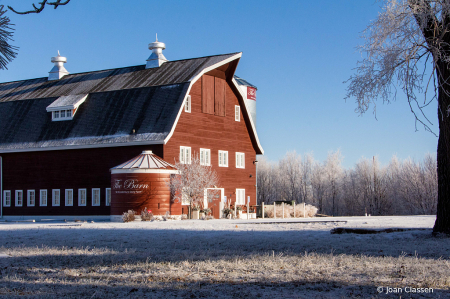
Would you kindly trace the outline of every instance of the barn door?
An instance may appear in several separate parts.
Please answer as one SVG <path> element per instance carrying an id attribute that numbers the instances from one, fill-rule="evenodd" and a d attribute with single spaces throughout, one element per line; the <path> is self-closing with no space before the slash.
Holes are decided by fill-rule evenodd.
<path id="1" fill-rule="evenodd" d="M 219 219 L 221 211 L 220 210 L 221 194 L 221 190 L 219 189 L 207 189 L 208 195 L 208 207 L 209 209 L 210 207 L 212 216 L 216 219 Z"/>

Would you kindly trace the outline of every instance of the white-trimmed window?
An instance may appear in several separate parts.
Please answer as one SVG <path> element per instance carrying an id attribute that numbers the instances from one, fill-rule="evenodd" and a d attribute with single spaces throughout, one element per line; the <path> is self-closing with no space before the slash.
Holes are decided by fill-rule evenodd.
<path id="1" fill-rule="evenodd" d="M 92 206 L 100 206 L 100 188 L 93 188 L 92 191 Z"/>
<path id="2" fill-rule="evenodd" d="M 35 190 L 27 190 L 27 206 L 35 206 Z"/>
<path id="3" fill-rule="evenodd" d="M 18 206 L 23 206 L 23 191 L 21 190 L 16 190 L 15 193 L 15 204 L 16 208 Z"/>
<path id="4" fill-rule="evenodd" d="M 52 189 L 52 206 L 60 206 L 60 189 Z"/>
<path id="5" fill-rule="evenodd" d="M 47 200 L 48 194 L 46 189 L 41 189 L 40 192 L 40 206 L 47 206 Z"/>
<path id="6" fill-rule="evenodd" d="M 245 205 L 245 189 L 236 189 L 236 204 L 239 205 Z"/>
<path id="7" fill-rule="evenodd" d="M 65 189 L 65 206 L 73 206 L 73 189 Z"/>
<path id="8" fill-rule="evenodd" d="M 185 106 L 185 112 L 191 113 L 191 97 L 189 94 L 186 99 Z"/>
<path id="9" fill-rule="evenodd" d="M 105 204 L 106 206 L 110 206 L 111 202 L 111 188 L 106 188 L 105 193 L 106 196 L 106 200 Z"/>
<path id="10" fill-rule="evenodd" d="M 205 149 L 201 148 L 200 151 L 200 163 L 201 165 L 210 166 L 211 164 L 211 158 L 210 149 Z"/>
<path id="11" fill-rule="evenodd" d="M 228 151 L 224 151 L 220 150 L 218 151 L 219 161 L 219 166 L 222 167 L 228 167 Z"/>
<path id="12" fill-rule="evenodd" d="M 191 147 L 181 146 L 180 147 L 180 163 L 183 164 L 191 164 Z"/>
<path id="13" fill-rule="evenodd" d="M 235 121 L 240 121 L 240 107 L 239 105 L 235 105 Z"/>
<path id="14" fill-rule="evenodd" d="M 9 190 L 4 190 L 3 195 L 3 206 L 6 207 L 10 207 L 11 205 L 11 191 Z"/>
<path id="15" fill-rule="evenodd" d="M 78 189 L 78 206 L 86 206 L 86 189 Z"/>
<path id="16" fill-rule="evenodd" d="M 245 153 L 236 152 L 236 168 L 245 168 Z"/>
<path id="17" fill-rule="evenodd" d="M 71 120 L 73 117 L 73 111 L 71 110 L 60 110 L 56 111 L 52 111 L 52 120 L 54 121 Z"/>
<path id="18" fill-rule="evenodd" d="M 186 188 L 183 188 L 182 195 L 182 205 L 190 205 L 190 199 L 188 193 L 186 192 Z"/>

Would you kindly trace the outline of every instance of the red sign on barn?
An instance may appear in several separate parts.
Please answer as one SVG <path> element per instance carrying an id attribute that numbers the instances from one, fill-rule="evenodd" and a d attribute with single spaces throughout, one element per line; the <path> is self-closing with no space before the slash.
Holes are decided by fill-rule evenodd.
<path id="1" fill-rule="evenodd" d="M 254 100 L 256 101 L 256 89 L 252 87 L 249 87 L 248 85 L 247 90 L 247 99 Z"/>

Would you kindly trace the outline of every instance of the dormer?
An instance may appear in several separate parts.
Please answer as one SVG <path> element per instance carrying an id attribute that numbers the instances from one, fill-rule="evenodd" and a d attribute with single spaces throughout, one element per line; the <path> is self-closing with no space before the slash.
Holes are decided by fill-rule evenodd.
<path id="1" fill-rule="evenodd" d="M 47 112 L 52 112 L 52 121 L 61 121 L 72 120 L 78 108 L 87 98 L 88 94 L 82 94 L 80 95 L 76 95 L 62 96 L 56 99 L 53 103 L 46 107 Z"/>

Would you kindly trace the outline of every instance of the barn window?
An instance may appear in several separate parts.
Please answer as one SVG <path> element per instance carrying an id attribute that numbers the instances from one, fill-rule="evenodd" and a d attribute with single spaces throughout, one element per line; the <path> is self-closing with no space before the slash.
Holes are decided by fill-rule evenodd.
<path id="1" fill-rule="evenodd" d="M 21 190 L 16 190 L 15 193 L 15 206 L 21 206 L 19 207 L 23 206 L 23 191 Z"/>
<path id="2" fill-rule="evenodd" d="M 78 192 L 78 206 L 86 206 L 86 189 L 79 189 Z"/>
<path id="3" fill-rule="evenodd" d="M 245 153 L 242 153 L 236 152 L 236 168 L 245 168 Z"/>
<path id="4" fill-rule="evenodd" d="M 191 164 L 191 147 L 181 146 L 180 147 L 180 163 L 183 164 Z"/>
<path id="5" fill-rule="evenodd" d="M 238 121 L 239 123 L 240 119 L 240 106 L 236 105 L 235 108 L 235 121 Z"/>
<path id="6" fill-rule="evenodd" d="M 245 189 L 236 189 L 236 204 L 239 205 L 245 205 Z"/>
<path id="7" fill-rule="evenodd" d="M 40 192 L 40 206 L 47 206 L 47 190 L 45 190 L 41 189 Z"/>
<path id="8" fill-rule="evenodd" d="M 73 206 L 73 189 L 65 189 L 65 206 Z"/>
<path id="9" fill-rule="evenodd" d="M 200 164 L 202 165 L 209 166 L 211 165 L 210 156 L 210 149 L 202 149 L 201 147 L 200 152 Z"/>
<path id="10" fill-rule="evenodd" d="M 191 97 L 189 94 L 186 99 L 185 108 L 185 112 L 186 112 L 190 113 L 191 111 Z"/>
<path id="11" fill-rule="evenodd" d="M 35 190 L 27 190 L 27 206 L 35 206 Z"/>
<path id="12" fill-rule="evenodd" d="M 9 190 L 4 190 L 3 194 L 4 200 L 4 205 L 2 206 L 6 207 L 10 207 L 11 205 L 11 191 Z"/>
<path id="13" fill-rule="evenodd" d="M 222 167 L 228 167 L 228 151 L 223 151 L 219 150 L 218 152 L 219 160 L 219 166 Z"/>
<path id="14" fill-rule="evenodd" d="M 58 189 L 52 189 L 52 206 L 60 206 L 60 190 Z"/>
<path id="15" fill-rule="evenodd" d="M 106 188 L 106 193 L 105 191 L 106 197 L 106 206 L 110 206 L 111 202 L 111 188 Z"/>
<path id="16" fill-rule="evenodd" d="M 93 188 L 92 191 L 92 206 L 100 206 L 100 189 L 98 188 Z"/>

